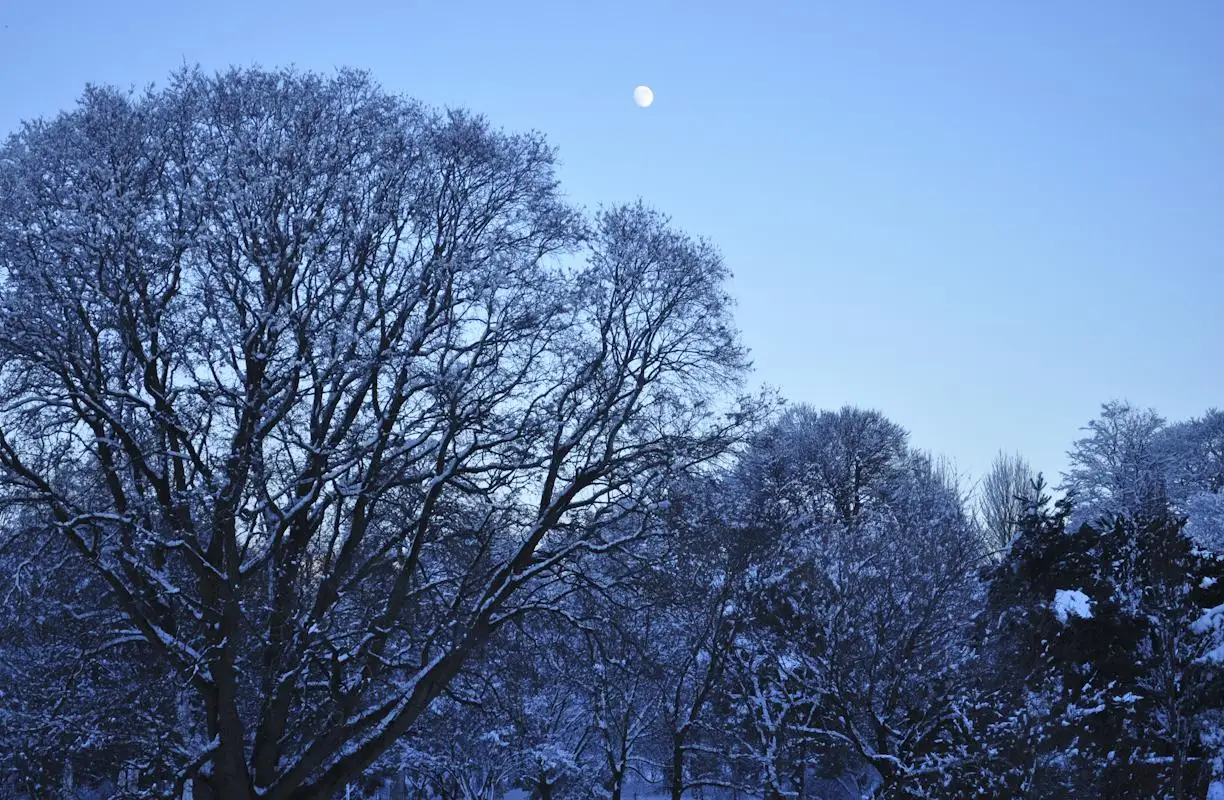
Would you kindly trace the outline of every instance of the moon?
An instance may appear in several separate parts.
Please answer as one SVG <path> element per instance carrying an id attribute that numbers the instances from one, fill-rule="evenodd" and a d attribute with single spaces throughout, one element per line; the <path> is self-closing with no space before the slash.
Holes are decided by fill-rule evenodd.
<path id="1" fill-rule="evenodd" d="M 633 91 L 633 98 L 635 103 L 640 107 L 644 108 L 648 107 L 653 103 L 654 97 L 654 93 L 650 87 L 643 85 L 639 85 Z"/>

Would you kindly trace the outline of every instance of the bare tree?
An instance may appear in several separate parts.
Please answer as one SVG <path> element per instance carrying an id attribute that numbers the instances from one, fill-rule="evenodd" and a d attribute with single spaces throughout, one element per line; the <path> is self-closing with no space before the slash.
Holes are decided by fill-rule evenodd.
<path id="1" fill-rule="evenodd" d="M 907 451 L 908 433 L 878 411 L 845 406 L 837 411 L 817 410 L 801 404 L 790 407 L 769 430 L 757 436 L 738 470 L 743 497 L 768 504 L 748 510 L 759 522 L 774 525 L 800 515 L 815 523 L 836 521 L 848 526 L 867 509 L 886 502 L 890 484 L 901 476 L 898 466 Z"/>
<path id="2" fill-rule="evenodd" d="M 681 800 L 685 795 L 710 789 L 735 790 L 739 788 L 732 778 L 735 765 L 734 740 L 724 728 L 716 707 L 726 698 L 725 674 L 737 632 L 735 596 L 747 566 L 747 548 L 736 530 L 726 523 L 721 496 L 727 481 L 725 474 L 714 480 L 687 482 L 674 493 L 668 512 L 668 535 L 665 548 L 655 559 L 658 576 L 652 595 L 665 614 L 656 636 L 661 648 L 663 699 L 660 717 L 660 766 L 671 800 Z"/>
<path id="3" fill-rule="evenodd" d="M 650 507 L 667 473 L 719 455 L 741 435 L 746 413 L 718 410 L 746 367 L 721 285 L 727 273 L 713 248 L 670 229 L 665 219 L 639 205 L 602 212 L 590 226 L 559 200 L 551 150 L 536 136 L 508 136 L 463 113 L 436 114 L 382 92 L 361 74 L 324 78 L 285 72 L 236 71 L 216 77 L 180 73 L 167 89 L 137 98 L 91 88 L 76 111 L 27 126 L 0 151 L 0 467 L 4 506 L 33 506 L 48 514 L 45 534 L 71 544 L 101 577 L 125 621 L 115 633 L 145 639 L 192 689 L 189 725 L 167 727 L 165 745 L 176 764 L 173 792 L 191 780 L 197 798 L 330 798 L 402 737 L 501 625 L 566 596 L 576 555 L 615 550 L 623 539 L 608 523 Z"/>
<path id="4" fill-rule="evenodd" d="M 759 526 L 767 545 L 754 561 L 738 598 L 740 619 L 727 667 L 742 746 L 761 771 L 761 792 L 766 798 L 801 796 L 815 774 L 857 782 L 863 794 L 901 795 L 957 757 L 942 746 L 947 737 L 959 733 L 961 708 L 959 672 L 967 657 L 963 642 L 978 589 L 973 576 L 983 555 L 979 534 L 965 510 L 963 494 L 949 469 L 905 445 L 905 431 L 875 412 L 845 409 L 836 413 L 803 410 L 786 416 L 757 440 L 767 449 L 742 460 L 734 486 L 745 495 L 736 505 L 743 526 Z"/>
<path id="5" fill-rule="evenodd" d="M 1035 474 L 1026 460 L 1020 454 L 1010 454 L 1000 451 L 993 462 L 991 468 L 980 484 L 977 499 L 977 508 L 985 539 L 987 551 L 997 557 L 1005 551 L 1018 533 L 1020 520 L 1027 506 L 1026 496 L 1030 493 Z"/>
<path id="6" fill-rule="evenodd" d="M 1110 520 L 1117 515 L 1150 512 L 1164 505 L 1170 453 L 1163 448 L 1161 438 L 1167 421 L 1152 409 L 1139 409 L 1124 401 L 1115 400 L 1102 404 L 1100 415 L 1085 426 L 1086 435 L 1075 442 L 1068 454 L 1070 469 L 1063 474 L 1062 488 L 1072 493 L 1076 502 L 1076 512 L 1072 519 L 1073 528 L 1084 522 Z"/>

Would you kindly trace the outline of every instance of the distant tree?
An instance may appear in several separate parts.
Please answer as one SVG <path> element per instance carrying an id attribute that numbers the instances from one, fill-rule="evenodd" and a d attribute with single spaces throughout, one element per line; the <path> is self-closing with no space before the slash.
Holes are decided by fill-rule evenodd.
<path id="1" fill-rule="evenodd" d="M 752 556 L 750 538 L 730 523 L 727 513 L 727 475 L 683 481 L 671 493 L 665 519 L 667 535 L 663 546 L 654 552 L 655 578 L 649 594 L 663 612 L 654 633 L 659 642 L 663 700 L 659 719 L 658 758 L 671 799 L 676 800 L 714 788 L 735 789 L 741 785 L 737 752 L 726 724 L 727 670 L 741 618 L 736 602 Z"/>
<path id="2" fill-rule="evenodd" d="M 766 452 L 744 457 L 739 485 L 749 492 L 741 506 L 745 526 L 759 526 L 758 537 L 768 544 L 748 571 L 729 671 L 743 745 L 757 763 L 765 797 L 798 796 L 821 780 L 857 782 L 858 792 L 901 796 L 946 757 L 937 740 L 960 719 L 955 689 L 976 590 L 974 572 L 983 557 L 979 533 L 966 512 L 961 494 L 927 456 L 907 449 L 904 431 L 876 413 L 847 408 L 835 413 L 797 409 L 760 437 Z"/>
<path id="3" fill-rule="evenodd" d="M 977 497 L 977 508 L 986 540 L 987 550 L 995 557 L 1000 557 L 1018 533 L 1020 519 L 1026 509 L 1024 497 L 1036 475 L 1027 462 L 1021 455 L 1000 452 L 978 488 Z"/>
<path id="4" fill-rule="evenodd" d="M 1161 432 L 1160 445 L 1167 467 L 1166 485 L 1170 500 L 1178 510 L 1189 518 L 1188 534 L 1200 544 L 1218 553 L 1224 553 L 1224 412 L 1212 408 L 1201 417 L 1169 425 Z"/>
<path id="5" fill-rule="evenodd" d="M 1164 506 L 1166 494 L 1167 451 L 1161 447 L 1160 436 L 1166 420 L 1153 410 L 1140 410 L 1123 401 L 1115 400 L 1102 405 L 1101 415 L 1087 424 L 1088 435 L 1076 441 L 1068 456 L 1071 468 L 1063 475 L 1063 488 L 1077 498 L 1073 524 L 1111 519 L 1118 514 L 1137 513 Z"/>
<path id="6" fill-rule="evenodd" d="M 722 403 L 747 368 L 722 286 L 727 271 L 711 246 L 674 231 L 663 217 L 639 205 L 609 209 L 588 223 L 560 201 L 550 148 L 537 136 L 509 136 L 462 112 L 439 115 L 382 92 L 366 77 L 346 71 L 328 79 L 291 72 L 235 71 L 214 77 L 181 72 L 166 89 L 138 97 L 91 87 L 77 110 L 20 130 L 0 151 L 0 515 L 37 508 L 46 533 L 88 565 L 118 616 L 97 619 L 111 635 L 141 639 L 140 650 L 116 647 L 100 659 L 131 665 L 153 653 L 188 691 L 181 717 L 150 721 L 150 737 L 173 767 L 168 791 L 192 781 L 197 799 L 331 798 L 410 734 L 501 628 L 518 618 L 559 605 L 578 556 L 607 554 L 626 543 L 612 523 L 654 506 L 669 474 L 720 455 L 741 436 L 749 416 Z"/>
<path id="7" fill-rule="evenodd" d="M 404 776 L 420 797 L 491 798 L 498 800 L 517 789 L 546 800 L 589 797 L 598 788 L 604 765 L 594 741 L 596 734 L 590 673 L 581 630 L 548 614 L 520 619 L 497 638 L 467 673 L 458 677 L 444 697 L 432 705 L 421 724 L 408 736 L 402 737 L 381 761 L 382 772 Z"/>
<path id="8" fill-rule="evenodd" d="M 817 411 L 801 404 L 789 408 L 768 431 L 757 436 L 752 446 L 743 455 L 736 479 L 744 519 L 752 518 L 754 526 L 780 528 L 802 520 L 815 524 L 837 521 L 844 525 L 851 524 L 864 509 L 886 502 L 891 485 L 902 475 L 908 437 L 907 432 L 877 411 L 846 407 L 836 411 Z"/>
<path id="9" fill-rule="evenodd" d="M 522 620 L 500 646 L 491 669 L 486 691 L 482 692 L 482 716 L 488 728 L 483 735 L 514 754 L 519 769 L 511 785 L 543 800 L 589 797 L 598 790 L 605 768 L 598 741 L 591 676 L 592 666 L 581 625 L 551 615 Z M 439 716 L 445 725 L 445 712 Z"/>
<path id="10" fill-rule="evenodd" d="M 1196 493 L 1224 494 L 1224 411 L 1210 409 L 1203 416 L 1169 425 L 1162 431 L 1160 444 L 1168 464 L 1170 497 L 1178 502 Z"/>
<path id="11" fill-rule="evenodd" d="M 604 619 L 604 625 L 587 636 L 591 669 L 589 683 L 592 699 L 595 745 L 601 757 L 601 794 L 612 800 L 622 800 L 629 782 L 649 776 L 652 771 L 642 770 L 645 747 L 658 720 L 663 700 L 663 688 L 659 673 L 661 665 L 657 647 L 655 621 L 659 610 L 647 607 L 621 610 L 616 619 Z"/>

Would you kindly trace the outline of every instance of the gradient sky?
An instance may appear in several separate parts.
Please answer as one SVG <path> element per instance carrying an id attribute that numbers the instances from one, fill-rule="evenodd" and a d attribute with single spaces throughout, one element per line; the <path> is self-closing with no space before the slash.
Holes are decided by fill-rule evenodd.
<path id="1" fill-rule="evenodd" d="M 1224 6 L 1219 0 L 1027 2 L 551 2 L 39 2 L 0 2 L 0 131 L 71 106 L 87 82 L 147 86 L 185 64 L 367 68 L 387 88 L 434 104 L 469 107 L 508 129 L 540 129 L 561 149 L 563 186 L 574 201 L 589 206 L 645 198 L 690 232 L 716 241 L 734 271 L 739 324 L 763 381 L 794 400 L 825 408 L 849 404 L 878 408 L 911 431 L 913 444 L 952 457 L 967 475 L 980 476 L 998 449 L 1017 450 L 1050 475 L 1065 467 L 1064 452 L 1104 401 L 1117 396 L 1181 419 L 1224 404 Z M 638 82 L 655 88 L 655 106 L 639 110 L 630 97 Z"/>

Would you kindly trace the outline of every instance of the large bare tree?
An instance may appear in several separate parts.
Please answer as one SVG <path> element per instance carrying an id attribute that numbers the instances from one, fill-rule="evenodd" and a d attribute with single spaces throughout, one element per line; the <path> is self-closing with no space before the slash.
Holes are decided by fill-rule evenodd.
<path id="1" fill-rule="evenodd" d="M 191 781 L 197 798 L 329 798 L 404 735 L 500 626 L 532 610 L 552 607 L 584 577 L 572 566 L 613 548 L 636 526 L 607 524 L 650 508 L 668 472 L 717 456 L 739 437 L 748 415 L 723 403 L 746 369 L 721 285 L 727 273 L 713 248 L 672 230 L 666 219 L 640 205 L 607 210 L 588 221 L 560 201 L 550 148 L 537 136 L 507 136 L 464 113 L 438 114 L 384 93 L 359 73 L 325 78 L 288 72 L 235 71 L 213 77 L 184 71 L 166 89 L 137 96 L 93 87 L 73 112 L 26 126 L 0 150 L 0 474 L 4 505 L 40 515 L 36 532 L 69 543 L 102 579 L 124 622 L 114 633 L 156 651 L 183 678 L 186 723 L 163 732 L 178 788 Z"/>

